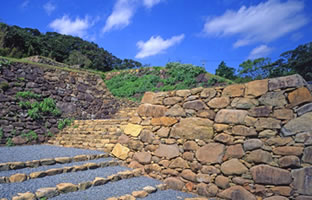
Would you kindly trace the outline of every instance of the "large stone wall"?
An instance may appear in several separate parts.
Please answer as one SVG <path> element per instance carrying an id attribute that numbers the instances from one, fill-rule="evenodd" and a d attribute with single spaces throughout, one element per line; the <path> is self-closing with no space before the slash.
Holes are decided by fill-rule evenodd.
<path id="1" fill-rule="evenodd" d="M 195 192 L 204 196 L 228 199 L 288 199 L 305 200 L 312 199 L 312 96 L 309 86 L 298 74 L 286 77 L 254 81 L 244 84 L 231 85 L 226 87 L 204 88 L 155 93 L 149 92 L 145 93 L 136 115 L 132 117 L 127 125 L 123 126 L 123 134 L 116 140 L 110 142 L 116 144 L 111 153 L 117 157 L 126 161 L 130 166 L 135 168 L 139 167 L 144 168 L 146 174 L 165 181 L 170 188 Z"/>
<path id="2" fill-rule="evenodd" d="M 13 138 L 13 144 L 23 144 L 28 141 L 24 138 L 20 137 L 21 133 L 27 133 L 30 131 L 34 131 L 39 135 L 38 140 L 33 142 L 41 142 L 45 140 L 47 132 L 58 133 L 57 124 L 58 118 L 93 119 L 103 119 L 108 118 L 118 110 L 121 102 L 112 97 L 101 78 L 94 74 L 79 71 L 75 72 L 51 67 L 39 67 L 41 66 L 22 63 L 14 63 L 7 66 L 3 66 L 0 70 L 0 127 L 2 130 L 2 138 L 0 138 L 0 144 L 5 144 L 8 138 Z M 42 119 L 36 120 L 31 119 L 27 113 L 27 109 L 23 109 L 18 105 L 19 100 L 16 97 L 16 93 L 21 91 L 29 91 L 41 95 L 41 99 L 50 97 L 54 99 L 58 108 L 62 110 L 62 116 L 57 118 L 53 116 L 44 116 Z"/>

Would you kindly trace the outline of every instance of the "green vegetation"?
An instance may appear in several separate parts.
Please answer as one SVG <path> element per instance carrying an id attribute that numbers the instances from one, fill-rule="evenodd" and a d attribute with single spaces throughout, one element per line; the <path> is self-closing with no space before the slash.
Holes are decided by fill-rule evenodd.
<path id="1" fill-rule="evenodd" d="M 0 129 L 0 140 L 4 137 L 3 133 L 3 129 L 1 127 Z"/>
<path id="2" fill-rule="evenodd" d="M 30 141 L 37 140 L 38 138 L 38 134 L 37 136 L 36 132 L 32 131 L 29 131 L 26 135 L 26 133 L 21 134 L 22 137 L 27 138 L 28 143 Z"/>
<path id="3" fill-rule="evenodd" d="M 8 59 L 0 58 L 0 70 L 4 67 L 5 67 L 11 64 L 11 63 Z"/>
<path id="4" fill-rule="evenodd" d="M 41 95 L 36 94 L 30 91 L 24 91 L 20 92 L 17 92 L 16 97 L 16 98 L 20 99 L 18 98 L 29 99 L 37 99 L 41 97 Z"/>
<path id="5" fill-rule="evenodd" d="M 51 131 L 47 131 L 49 132 L 45 135 L 48 137 L 53 137 L 54 135 Z"/>
<path id="6" fill-rule="evenodd" d="M 103 71 L 109 71 L 115 69 L 120 69 L 133 68 L 142 66 L 142 63 L 129 59 L 121 60 L 102 48 L 100 48 L 95 43 L 82 40 L 82 38 L 59 34 L 54 32 L 48 32 L 45 34 L 40 33 L 37 29 L 25 28 L 21 28 L 17 26 L 10 26 L 4 23 L 0 23 L 0 56 L 19 58 L 27 57 L 37 55 L 44 56 L 69 65 L 75 65 L 84 68 L 88 68 Z"/>
<path id="7" fill-rule="evenodd" d="M 70 118 L 72 119 L 66 118 L 64 119 L 62 119 L 58 121 L 58 129 L 61 130 L 68 126 L 69 126 L 73 123 L 74 119 Z"/>
<path id="8" fill-rule="evenodd" d="M 128 71 L 122 72 L 120 74 L 113 77 L 109 80 L 105 81 L 107 86 L 114 96 L 131 99 L 136 101 L 140 100 L 143 95 L 146 91 L 166 91 L 175 90 L 188 89 L 201 86 L 207 87 L 222 83 L 225 84 L 229 82 L 225 79 L 210 75 L 209 76 L 203 68 L 194 66 L 190 64 L 172 63 L 168 63 L 165 68 L 158 67 L 150 68 L 142 68 L 137 71 L 139 72 L 132 72 L 132 73 Z"/>
<path id="9" fill-rule="evenodd" d="M 4 82 L 0 83 L 0 88 L 3 92 L 7 91 L 10 87 L 8 83 L 7 82 Z"/>
<path id="10" fill-rule="evenodd" d="M 12 138 L 7 138 L 6 145 L 7 146 L 14 146 L 14 142 L 13 144 Z"/>

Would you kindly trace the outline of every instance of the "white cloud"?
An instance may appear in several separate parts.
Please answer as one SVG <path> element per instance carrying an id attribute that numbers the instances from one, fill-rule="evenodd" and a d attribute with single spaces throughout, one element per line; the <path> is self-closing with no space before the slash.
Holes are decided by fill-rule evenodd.
<path id="1" fill-rule="evenodd" d="M 143 0 L 143 5 L 148 8 L 152 8 L 153 6 L 161 2 L 161 0 Z"/>
<path id="2" fill-rule="evenodd" d="M 139 41 L 137 42 L 137 46 L 140 50 L 135 57 L 136 58 L 143 58 L 155 55 L 162 53 L 167 49 L 170 47 L 175 45 L 181 42 L 184 38 L 184 34 L 182 34 L 180 35 L 171 37 L 170 39 L 165 40 L 160 36 L 155 36 L 157 37 L 152 36 L 149 40 L 145 42 L 143 41 Z"/>
<path id="3" fill-rule="evenodd" d="M 56 6 L 49 1 L 48 3 L 47 1 L 46 5 L 45 3 L 43 7 L 47 14 L 50 15 L 51 15 L 51 14 L 56 8 Z"/>
<path id="4" fill-rule="evenodd" d="M 103 29 L 103 32 L 106 32 L 111 30 L 112 29 L 121 29 L 129 25 L 132 17 L 133 17 L 136 7 L 136 0 L 117 0 L 117 2 L 114 6 L 112 14 L 109 16 Z"/>
<path id="5" fill-rule="evenodd" d="M 248 59 L 255 59 L 263 57 L 266 57 L 272 50 L 272 48 L 271 48 L 266 45 L 261 45 L 253 49 L 250 53 L 248 57 Z"/>
<path id="6" fill-rule="evenodd" d="M 228 10 L 223 15 L 207 20 L 204 26 L 203 32 L 209 35 L 222 36 L 238 35 L 239 39 L 235 42 L 234 47 L 238 47 L 257 42 L 270 42 L 283 36 L 288 33 L 296 30 L 305 25 L 308 21 L 303 13 L 304 5 L 303 1 L 294 0 L 290 0 L 282 2 L 278 0 L 270 0 L 257 5 L 248 7 L 242 6 L 238 11 Z"/>
<path id="7" fill-rule="evenodd" d="M 49 28 L 50 26 L 53 30 L 62 34 L 79 36 L 80 37 L 86 37 L 87 35 L 87 29 L 93 26 L 94 22 L 90 22 L 89 17 L 86 16 L 84 19 L 80 19 L 78 16 L 75 20 L 71 20 L 67 15 L 64 15 L 62 18 L 56 19 L 49 24 Z"/>

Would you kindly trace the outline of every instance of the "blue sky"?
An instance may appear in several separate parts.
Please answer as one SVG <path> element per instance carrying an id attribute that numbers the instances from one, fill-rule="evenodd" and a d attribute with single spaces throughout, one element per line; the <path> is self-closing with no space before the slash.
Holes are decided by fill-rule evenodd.
<path id="1" fill-rule="evenodd" d="M 130 58 L 152 66 L 164 66 L 167 62 L 178 61 L 184 63 L 189 63 L 200 66 L 204 64 L 207 71 L 214 73 L 220 62 L 225 61 L 228 66 L 238 68 L 239 64 L 248 59 L 254 59 L 258 57 L 270 57 L 273 61 L 277 59 L 281 53 L 295 48 L 299 45 L 312 41 L 312 28 L 311 24 L 312 16 L 312 1 L 307 0 L 176 0 L 63 0 L 12 0 L 2 2 L 2 8 L 0 14 L 0 20 L 10 25 L 17 25 L 23 27 L 37 28 L 40 32 L 48 32 L 52 31 L 81 37 L 86 40 L 92 41 L 120 58 Z"/>

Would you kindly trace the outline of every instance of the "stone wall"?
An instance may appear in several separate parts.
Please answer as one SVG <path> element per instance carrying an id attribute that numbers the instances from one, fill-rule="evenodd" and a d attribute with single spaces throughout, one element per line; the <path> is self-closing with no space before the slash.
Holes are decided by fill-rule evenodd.
<path id="1" fill-rule="evenodd" d="M 116 144 L 111 153 L 117 157 L 126 161 L 133 168 L 144 168 L 146 174 L 152 177 L 164 180 L 170 188 L 195 192 L 204 196 L 228 199 L 292 199 L 303 200 L 312 199 L 312 97 L 310 88 L 298 74 L 286 77 L 254 81 L 244 84 L 231 85 L 226 87 L 204 88 L 155 93 L 149 92 L 145 93 L 136 115 L 132 117 L 127 125 L 123 126 L 123 133 L 116 141 L 110 141 Z"/>
<path id="2" fill-rule="evenodd" d="M 49 131 L 53 133 L 58 132 L 57 125 L 57 118 L 53 116 L 44 116 L 42 119 L 36 120 L 31 119 L 27 113 L 27 109 L 23 109 L 18 105 L 19 100 L 16 97 L 16 93 L 22 91 L 29 91 L 41 95 L 41 99 L 50 97 L 54 99 L 58 108 L 63 112 L 61 118 L 90 119 L 103 119 L 108 118 L 118 110 L 122 103 L 114 98 L 106 88 L 105 84 L 100 77 L 94 74 L 77 71 L 68 71 L 56 68 L 20 63 L 14 63 L 10 65 L 2 67 L 0 77 L 0 127 L 2 131 L 0 140 L 0 144 L 5 144 L 9 138 L 12 138 L 14 144 L 23 144 L 27 142 L 25 138 L 20 137 L 21 133 L 27 133 L 34 130 L 39 136 L 37 141 L 31 141 L 34 143 L 43 141 Z"/>

